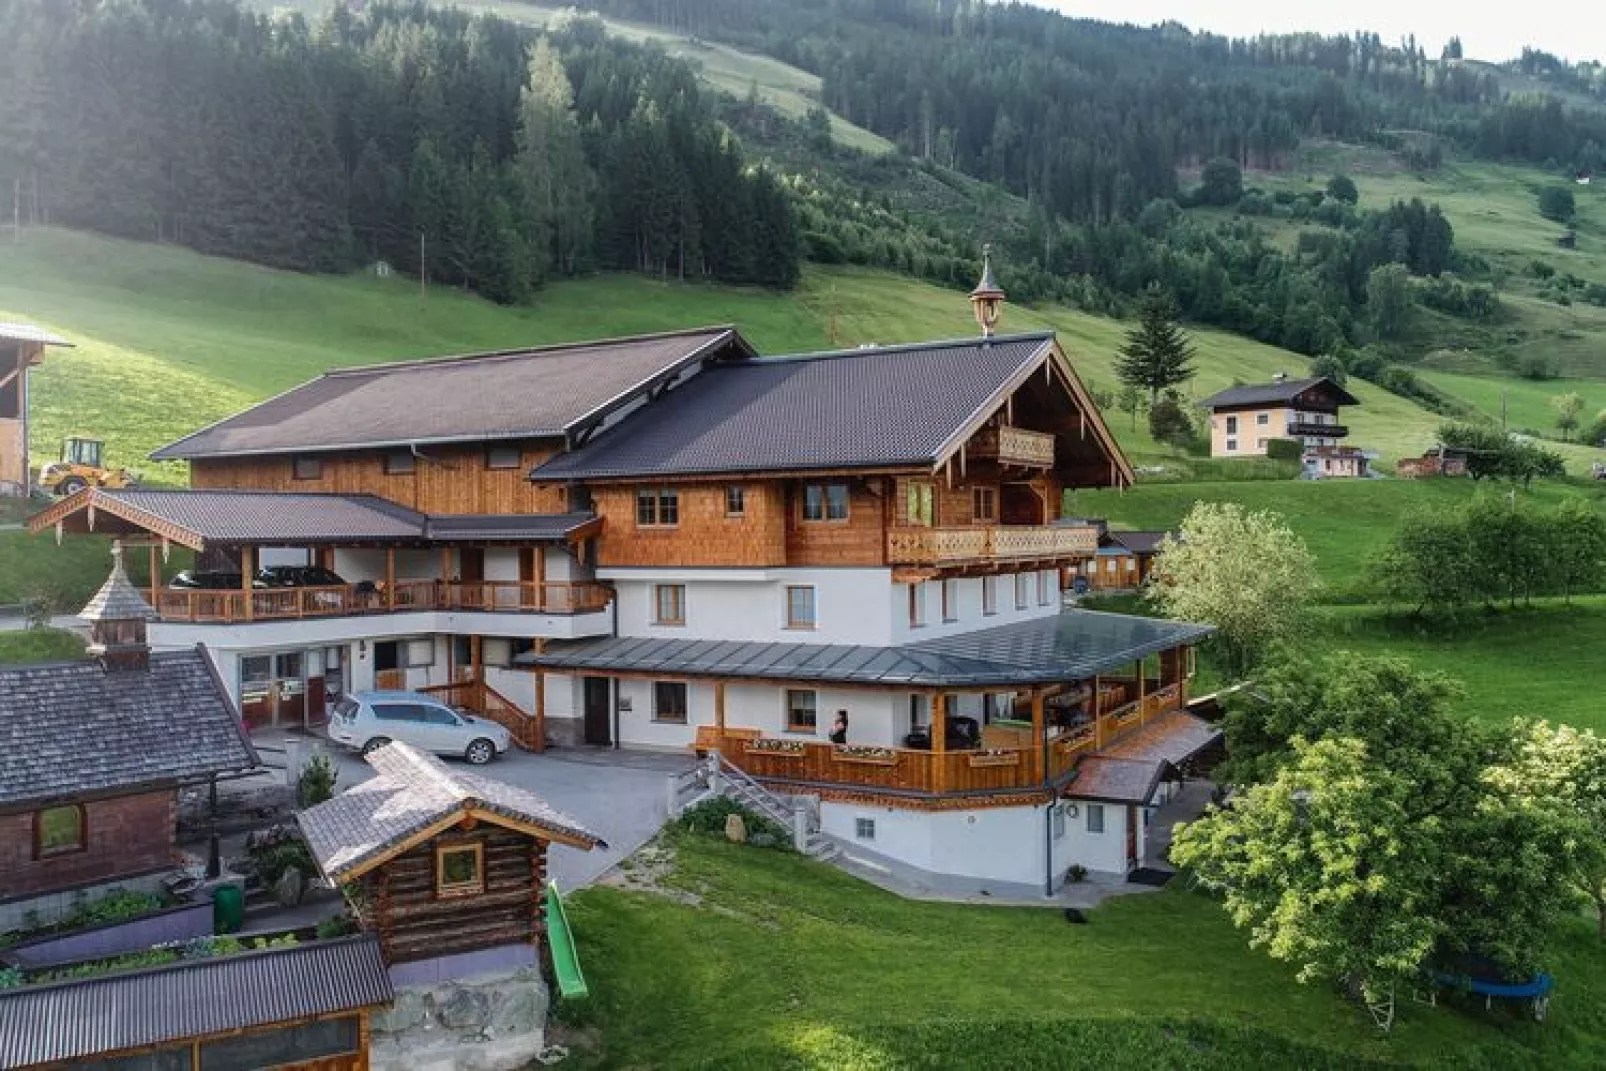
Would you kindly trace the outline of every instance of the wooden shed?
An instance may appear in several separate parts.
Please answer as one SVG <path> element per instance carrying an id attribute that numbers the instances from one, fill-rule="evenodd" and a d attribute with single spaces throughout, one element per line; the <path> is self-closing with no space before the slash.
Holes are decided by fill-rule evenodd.
<path id="1" fill-rule="evenodd" d="M 29 370 L 42 362 L 44 349 L 49 346 L 70 346 L 69 342 L 31 325 L 16 323 L 0 323 L 0 495 L 26 496 L 30 485 L 28 406 Z"/>

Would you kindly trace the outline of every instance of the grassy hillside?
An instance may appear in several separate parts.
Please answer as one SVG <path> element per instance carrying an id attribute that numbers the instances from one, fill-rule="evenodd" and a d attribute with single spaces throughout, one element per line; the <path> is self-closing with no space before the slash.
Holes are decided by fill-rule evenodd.
<path id="1" fill-rule="evenodd" d="M 1563 379 L 1536 381 L 1508 377 L 1432 371 L 1422 373 L 1424 379 L 1450 396 L 1465 402 L 1498 420 L 1504 405 L 1508 427 L 1514 430 L 1533 429 L 1549 437 L 1560 433 L 1555 428 L 1556 411 L 1549 400 L 1559 395 L 1576 392 L 1585 400 L 1580 419 L 1585 428 L 1606 405 L 1606 379 Z"/>

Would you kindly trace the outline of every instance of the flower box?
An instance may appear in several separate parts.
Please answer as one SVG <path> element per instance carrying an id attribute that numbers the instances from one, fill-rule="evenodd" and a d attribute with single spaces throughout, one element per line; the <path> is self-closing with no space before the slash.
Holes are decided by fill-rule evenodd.
<path id="1" fill-rule="evenodd" d="M 981 752 L 969 754 L 969 766 L 973 768 L 986 767 L 1002 767 L 1019 765 L 1020 753 L 1013 751 L 1003 751 L 999 752 Z"/>
<path id="2" fill-rule="evenodd" d="M 805 745 L 800 741 L 764 738 L 757 738 L 747 742 L 744 749 L 747 753 L 776 756 L 786 758 L 802 758 L 805 753 Z"/>
<path id="3" fill-rule="evenodd" d="M 897 765 L 898 759 L 897 752 L 890 748 L 872 746 L 838 745 L 832 754 L 835 760 L 841 762 L 891 766 Z"/>

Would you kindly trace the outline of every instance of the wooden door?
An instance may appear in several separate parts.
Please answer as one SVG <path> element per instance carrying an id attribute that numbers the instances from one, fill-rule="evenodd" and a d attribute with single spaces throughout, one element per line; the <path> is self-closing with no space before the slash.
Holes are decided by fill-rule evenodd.
<path id="1" fill-rule="evenodd" d="M 584 681 L 584 742 L 590 745 L 611 746 L 613 742 L 611 728 L 610 705 L 611 683 L 608 678 L 586 677 Z"/>
<path id="2" fill-rule="evenodd" d="M 378 670 L 375 675 L 375 690 L 406 690 L 406 671 L 402 669 Z"/>

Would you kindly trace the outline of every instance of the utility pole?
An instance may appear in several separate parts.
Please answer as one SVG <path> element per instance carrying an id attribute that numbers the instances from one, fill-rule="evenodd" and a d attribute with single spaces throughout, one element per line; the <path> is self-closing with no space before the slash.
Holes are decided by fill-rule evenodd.
<path id="1" fill-rule="evenodd" d="M 14 244 L 20 244 L 21 238 L 21 218 L 20 214 L 22 181 L 20 175 L 14 179 L 13 216 L 13 234 Z"/>
<path id="2" fill-rule="evenodd" d="M 427 301 L 427 271 L 426 248 L 426 237 L 424 231 L 419 232 L 419 269 L 420 295 L 421 305 Z"/>
<path id="3" fill-rule="evenodd" d="M 1501 425 L 1503 433 L 1507 431 L 1507 389 L 1502 386 L 1501 393 Z"/>

